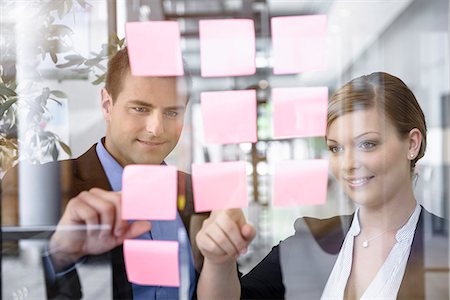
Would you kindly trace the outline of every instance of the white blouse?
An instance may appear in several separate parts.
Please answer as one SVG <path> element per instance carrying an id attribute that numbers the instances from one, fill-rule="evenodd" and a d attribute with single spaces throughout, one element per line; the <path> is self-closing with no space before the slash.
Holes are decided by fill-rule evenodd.
<path id="1" fill-rule="evenodd" d="M 416 203 L 416 208 L 405 225 L 397 231 L 396 238 L 396 242 L 385 261 L 361 298 L 362 299 L 396 299 L 405 271 L 408 258 L 411 250 L 411 246 L 421 210 L 421 206 Z M 338 257 L 323 292 L 321 299 L 343 299 L 345 290 L 352 266 L 354 239 L 360 232 L 359 215 L 359 209 L 357 209 L 350 228 L 346 236 Z"/>

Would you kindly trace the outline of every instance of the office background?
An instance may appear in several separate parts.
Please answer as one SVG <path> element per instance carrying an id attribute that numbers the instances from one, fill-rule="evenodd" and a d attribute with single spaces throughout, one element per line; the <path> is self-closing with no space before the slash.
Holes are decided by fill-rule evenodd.
<path id="1" fill-rule="evenodd" d="M 418 167 L 419 175 L 415 190 L 418 200 L 432 212 L 448 218 L 450 191 L 450 178 L 449 19 L 449 2 L 445 0 L 313 1 L 249 0 L 91 0 L 86 8 L 74 1 L 72 10 L 59 22 L 73 29 L 73 47 L 79 55 L 88 56 L 100 51 L 113 33 L 123 39 L 125 22 L 153 20 L 176 20 L 180 24 L 183 54 L 190 67 L 193 78 L 193 88 L 182 138 L 168 162 L 189 173 L 192 163 L 238 160 L 246 161 L 250 203 L 247 212 L 250 221 L 256 225 L 259 233 L 248 254 L 240 259 L 243 270 L 247 270 L 264 256 L 274 244 L 293 233 L 293 221 L 303 215 L 324 217 L 353 211 L 353 207 L 329 177 L 327 205 L 280 208 L 271 206 L 271 169 L 274 162 L 285 159 L 326 158 L 327 154 L 322 138 L 278 140 L 272 138 L 270 111 L 270 89 L 276 87 L 327 86 L 331 92 L 352 78 L 377 71 L 385 71 L 400 77 L 413 90 L 425 113 L 429 129 L 428 150 Z M 100 90 L 103 85 L 93 85 L 94 75 L 74 72 L 69 68 L 57 68 L 48 55 L 38 66 L 43 86 L 63 91 L 68 95 L 62 106 L 51 104 L 48 108 L 53 117 L 46 120 L 48 128 L 70 146 L 74 158 L 102 137 L 105 127 L 100 108 Z M 249 18 L 254 20 L 256 36 L 256 74 L 250 76 L 206 78 L 200 76 L 200 51 L 198 29 L 199 19 Z M 328 70 L 286 75 L 273 75 L 270 24 L 271 17 L 325 14 L 328 18 Z M 258 99 L 258 142 L 233 145 L 212 145 L 204 141 L 200 114 L 200 93 L 205 91 L 236 90 L 256 88 Z M 19 250 L 8 252 L 4 246 L 2 260 L 2 299 L 37 299 L 43 295 L 44 287 L 38 251 L 43 241 L 26 240 L 20 242 Z M 1 0 L 0 5 L 0 61 L 5 79 L 16 77 L 14 65 L 20 60 L 24 39 L 16 34 L 21 20 L 43 5 L 40 1 L 17 1 Z M 108 268 L 101 264 L 81 266 L 82 279 L 95 284 L 84 285 L 87 298 L 106 298 L 110 287 Z M 32 211 L 44 202 L 35 201 L 30 203 L 25 210 Z M 45 224 L 49 217 L 43 214 L 33 222 Z M 52 160 L 52 156 L 40 155 L 40 162 Z M 60 150 L 58 159 L 68 158 L 67 154 Z"/>

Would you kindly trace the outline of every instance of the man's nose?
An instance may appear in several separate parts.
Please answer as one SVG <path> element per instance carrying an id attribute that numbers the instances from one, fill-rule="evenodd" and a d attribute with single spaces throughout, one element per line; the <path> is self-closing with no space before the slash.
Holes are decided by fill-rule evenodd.
<path id="1" fill-rule="evenodd" d="M 157 111 L 153 111 L 148 117 L 146 121 L 146 130 L 156 137 L 161 136 L 164 132 L 163 114 L 162 113 Z"/>

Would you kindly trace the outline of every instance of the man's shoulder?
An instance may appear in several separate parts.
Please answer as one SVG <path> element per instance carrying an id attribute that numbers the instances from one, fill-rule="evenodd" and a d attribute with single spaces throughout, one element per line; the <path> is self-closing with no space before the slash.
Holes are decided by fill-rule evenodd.
<path id="1" fill-rule="evenodd" d="M 53 170 L 58 169 L 58 171 L 61 175 L 62 185 L 66 183 L 73 183 L 73 179 L 83 178 L 83 175 L 95 172 L 104 172 L 95 150 L 96 144 L 94 144 L 83 154 L 76 158 L 48 162 L 41 164 L 33 164 L 22 162 L 20 162 L 6 172 L 1 181 L 2 189 L 3 193 L 10 191 L 17 191 L 19 178 L 19 173 L 23 170 L 36 171 L 32 174 L 38 174 L 40 173 L 45 174 Z M 25 164 L 25 169 L 21 166 Z"/>

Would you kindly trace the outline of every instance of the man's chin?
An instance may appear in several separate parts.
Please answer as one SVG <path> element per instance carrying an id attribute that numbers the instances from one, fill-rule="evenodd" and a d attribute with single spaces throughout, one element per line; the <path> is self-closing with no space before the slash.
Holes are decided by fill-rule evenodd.
<path id="1" fill-rule="evenodd" d="M 139 157 L 135 157 L 134 162 L 134 164 L 145 164 L 158 165 L 162 163 L 165 157 L 166 156 L 160 155 L 162 154 L 156 155 L 152 154 L 154 155 L 144 155 Z"/>

